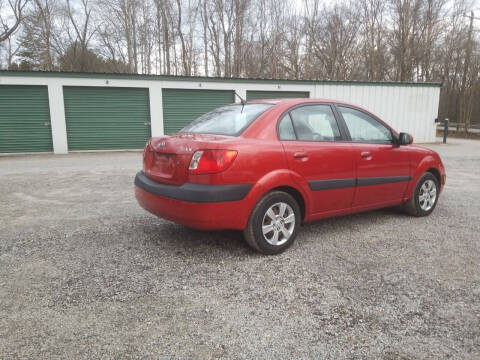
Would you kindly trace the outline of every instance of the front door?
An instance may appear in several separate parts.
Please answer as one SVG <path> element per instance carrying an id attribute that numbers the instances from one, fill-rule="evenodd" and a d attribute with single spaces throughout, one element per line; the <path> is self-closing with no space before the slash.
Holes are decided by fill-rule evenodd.
<path id="1" fill-rule="evenodd" d="M 353 203 L 354 207 L 374 206 L 401 201 L 411 177 L 409 163 L 409 156 L 407 148 L 394 144 L 391 130 L 381 122 L 365 112 L 346 106 L 336 106 L 341 114 L 352 141 L 351 145 L 354 153 L 357 170 L 357 186 Z"/>
<path id="2" fill-rule="evenodd" d="M 309 104 L 295 108 L 284 115 L 279 124 L 279 136 L 286 154 L 290 168 L 302 178 L 307 181 L 309 194 L 311 199 L 311 211 L 312 215 L 318 214 L 329 211 L 339 211 L 351 207 L 355 190 L 355 160 L 351 145 L 347 142 L 342 142 L 344 135 L 340 130 L 330 104 Z"/>

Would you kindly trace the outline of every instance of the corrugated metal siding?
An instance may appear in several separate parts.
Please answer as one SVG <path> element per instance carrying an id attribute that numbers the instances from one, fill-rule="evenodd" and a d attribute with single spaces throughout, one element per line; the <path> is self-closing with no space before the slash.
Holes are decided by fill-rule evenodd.
<path id="1" fill-rule="evenodd" d="M 0 85 L 0 153 L 29 152 L 49 152 L 53 151 L 48 94 L 47 86 Z"/>
<path id="2" fill-rule="evenodd" d="M 234 102 L 234 92 L 229 90 L 209 90 L 187 89 L 163 89 L 162 92 L 164 129 L 165 134 L 171 134 L 177 132 L 196 118 L 205 113 L 223 105 L 229 104 Z"/>
<path id="3" fill-rule="evenodd" d="M 435 142 L 435 130 L 434 119 L 438 116 L 439 87 L 422 87 L 388 86 L 348 85 L 337 85 L 316 85 L 316 90 L 315 97 L 319 98 L 339 100 L 354 104 L 364 108 L 378 116 L 399 132 L 407 132 L 413 135 L 415 142 Z"/>
<path id="4" fill-rule="evenodd" d="M 289 98 L 309 98 L 309 92 L 293 91 L 247 91 L 246 95 L 248 100 L 266 99 Z"/>
<path id="5" fill-rule="evenodd" d="M 64 99 L 67 134 L 69 150 L 93 150 L 116 149 L 140 149 L 144 147 L 146 141 L 150 136 L 150 123 L 149 90 L 142 88 L 115 88 L 93 87 L 64 87 Z"/>

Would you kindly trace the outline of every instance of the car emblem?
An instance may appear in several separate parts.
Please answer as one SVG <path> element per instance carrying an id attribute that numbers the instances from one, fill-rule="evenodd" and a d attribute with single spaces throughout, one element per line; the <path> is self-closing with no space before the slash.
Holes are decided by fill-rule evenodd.
<path id="1" fill-rule="evenodd" d="M 165 145 L 165 141 L 160 141 L 162 142 L 158 143 L 158 147 L 164 147 Z"/>

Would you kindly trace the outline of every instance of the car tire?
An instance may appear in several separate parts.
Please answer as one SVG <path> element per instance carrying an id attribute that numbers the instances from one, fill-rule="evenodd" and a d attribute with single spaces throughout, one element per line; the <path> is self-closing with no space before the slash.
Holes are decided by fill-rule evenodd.
<path id="1" fill-rule="evenodd" d="M 404 211 L 413 216 L 418 217 L 427 216 L 432 213 L 435 208 L 438 201 L 440 187 L 437 179 L 431 172 L 425 172 L 419 179 L 415 188 L 413 195 L 403 206 Z"/>
<path id="2" fill-rule="evenodd" d="M 290 194 L 280 191 L 272 191 L 264 196 L 255 206 L 250 215 L 247 226 L 243 231 L 245 240 L 252 248 L 261 253 L 268 255 L 280 254 L 293 244 L 299 227 L 301 222 L 301 213 L 300 208 L 296 200 Z"/>

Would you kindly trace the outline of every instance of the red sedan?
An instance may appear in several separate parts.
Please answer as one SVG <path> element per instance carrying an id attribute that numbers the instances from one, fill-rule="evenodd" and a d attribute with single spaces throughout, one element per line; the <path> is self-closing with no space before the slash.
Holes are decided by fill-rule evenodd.
<path id="1" fill-rule="evenodd" d="M 254 249 L 266 254 L 280 253 L 292 244 L 302 223 L 328 217 L 398 205 L 414 216 L 427 216 L 434 210 L 446 179 L 444 167 L 437 152 L 412 145 L 413 138 L 405 133 L 398 133 L 372 113 L 358 107 L 338 101 L 309 99 L 255 100 L 221 107 L 199 117 L 175 135 L 151 138 L 146 144 L 143 155 L 143 170 L 136 175 L 135 182 L 136 197 L 141 206 L 157 216 L 197 229 L 234 229 L 243 230 L 245 238 Z"/>

